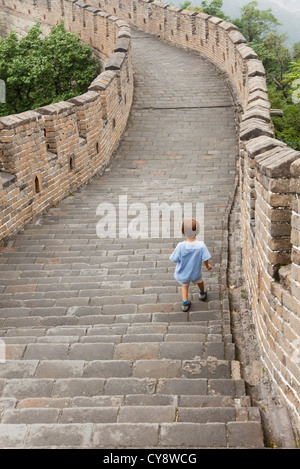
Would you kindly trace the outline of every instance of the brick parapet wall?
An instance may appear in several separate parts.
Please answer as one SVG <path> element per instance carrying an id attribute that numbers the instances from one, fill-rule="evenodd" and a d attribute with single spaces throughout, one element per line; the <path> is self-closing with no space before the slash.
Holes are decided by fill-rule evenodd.
<path id="1" fill-rule="evenodd" d="M 115 16 L 174 45 L 198 52 L 210 60 L 229 77 L 235 97 L 242 110 L 240 117 L 240 166 L 242 247 L 245 284 L 253 312 L 264 365 L 269 372 L 285 403 L 290 409 L 297 425 L 300 429 L 300 205 L 299 198 L 300 154 L 274 138 L 264 67 L 255 53 L 234 25 L 209 15 L 184 10 L 153 0 L 88 0 L 91 6 L 104 11 L 98 13 L 92 12 L 93 17 L 101 14 L 102 22 L 98 32 L 108 31 L 117 21 Z M 110 100 L 115 103 L 116 109 L 121 109 L 114 97 L 119 93 L 131 72 L 130 55 L 126 56 L 126 40 L 129 36 L 125 25 L 119 22 L 120 27 L 117 42 L 110 43 L 105 34 L 100 41 L 88 34 L 93 24 L 89 15 L 89 27 L 82 32 L 82 39 L 92 44 L 102 56 L 105 51 L 113 52 L 118 44 L 119 52 L 124 52 L 129 65 L 114 76 L 112 72 L 122 58 L 119 54 L 108 61 L 110 70 L 98 77 L 91 86 L 86 98 L 71 100 L 74 123 L 80 121 L 76 148 L 72 154 L 77 154 L 76 162 L 84 161 L 85 149 L 89 143 L 89 152 L 95 152 L 95 139 L 87 138 L 96 129 L 90 129 L 89 111 L 93 105 L 100 113 L 104 122 L 110 123 L 115 112 Z M 55 150 L 59 148 L 61 164 L 65 164 L 65 183 L 71 185 L 75 175 L 68 173 L 70 153 L 68 154 L 55 130 L 56 139 L 52 139 L 51 126 L 55 126 L 54 114 L 37 112 L 34 118 L 27 112 L 29 122 L 47 122 L 49 133 L 49 143 L 39 131 L 40 125 L 29 125 L 30 132 L 38 132 L 34 156 L 42 151 L 45 162 L 52 170 L 49 174 L 48 184 L 52 186 L 58 179 L 53 174 L 53 162 L 58 163 Z M 24 170 L 24 190 L 29 190 L 31 198 L 22 206 L 21 213 L 31 212 L 31 217 L 35 212 L 35 205 L 39 206 L 38 198 L 28 188 L 30 173 L 32 187 L 32 171 L 26 176 Z M 111 134 L 107 127 L 101 135 L 97 151 L 106 158 Z M 7 147 L 7 163 L 15 164 L 10 156 L 11 147 L 9 143 L 11 128 L 7 126 L 3 142 Z M 81 170 L 78 183 L 88 179 L 94 168 L 91 163 Z M 56 2 L 59 16 L 61 3 L 81 9 L 79 1 Z M 10 175 L 12 192 L 20 192 L 20 183 L 13 182 L 15 175 Z M 36 156 L 32 160 L 42 179 L 43 165 L 39 166 L 40 158 Z M 75 18 L 81 30 L 83 20 L 80 16 Z M 71 110 L 66 107 L 56 113 L 67 113 Z M 50 3 L 44 0 L 38 4 L 44 5 Z M 120 33 L 122 27 L 125 32 L 122 38 Z M 91 9 L 85 9 L 85 18 Z M 101 107 L 97 106 L 97 100 L 101 100 Z M 15 0 L 16 4 L 27 3 Z M 43 145 L 49 145 L 45 152 Z M 65 18 L 69 17 L 65 9 Z M 128 104 L 131 98 L 129 90 Z M 8 208 L 6 216 L 10 217 Z"/>
<path id="2" fill-rule="evenodd" d="M 7 19 L 8 24 L 18 24 L 18 35 L 24 35 L 30 26 L 41 20 L 45 34 L 59 21 L 63 19 L 68 30 L 80 33 L 81 40 L 91 45 L 96 55 L 105 61 L 105 70 L 91 84 L 88 92 L 73 99 L 16 115 L 0 118 L 0 199 L 1 203 L 0 240 L 15 232 L 34 216 L 56 203 L 104 168 L 117 146 L 126 125 L 132 103 L 133 91 L 133 81 L 130 28 L 126 22 L 82 2 L 73 0 L 44 0 L 37 2 L 33 0 L 0 1 L 1 16 Z M 24 30 L 20 26 L 24 18 Z"/>

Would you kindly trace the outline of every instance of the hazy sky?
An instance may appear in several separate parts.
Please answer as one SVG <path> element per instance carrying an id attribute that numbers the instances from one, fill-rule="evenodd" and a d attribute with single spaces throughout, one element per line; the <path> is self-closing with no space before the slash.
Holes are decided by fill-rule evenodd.
<path id="1" fill-rule="evenodd" d="M 273 3 L 274 7 L 276 5 L 290 12 L 295 13 L 300 13 L 300 0 L 267 0 L 271 8 Z M 245 4 L 251 1 L 252 0 L 235 0 L 234 4 L 235 3 L 237 7 Z M 172 0 L 165 2 L 167 3 L 173 3 L 176 5 L 183 4 L 184 0 Z M 193 5 L 199 5 L 201 4 L 201 0 L 190 0 Z M 227 1 L 223 0 L 223 5 L 226 5 Z M 230 5 L 234 2 L 230 1 Z M 260 2 L 260 0 L 258 0 L 258 5 Z M 211 0 L 208 1 L 209 4 Z"/>
<path id="2" fill-rule="evenodd" d="M 300 0 L 272 0 L 272 3 L 276 4 L 282 8 L 287 10 L 291 12 L 299 12 L 300 14 Z"/>

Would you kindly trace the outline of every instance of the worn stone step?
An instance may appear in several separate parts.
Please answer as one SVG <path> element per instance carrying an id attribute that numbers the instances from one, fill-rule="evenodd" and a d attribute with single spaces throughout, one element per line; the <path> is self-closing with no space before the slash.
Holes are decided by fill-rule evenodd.
<path id="1" fill-rule="evenodd" d="M 174 406 L 178 408 L 212 408 L 216 407 L 219 408 L 223 407 L 236 408 L 243 412 L 243 408 L 251 408 L 250 396 L 245 396 L 238 398 L 234 398 L 230 396 L 210 395 L 175 395 L 153 394 L 129 394 L 122 396 L 104 396 L 100 395 L 94 396 L 56 397 L 33 397 L 16 400 L 16 398 L 0 398 L 0 411 L 2 412 L 8 409 L 26 409 L 53 408 L 62 409 L 67 408 L 102 407 L 141 406 Z"/>
<path id="2" fill-rule="evenodd" d="M 224 448 L 229 447 L 264 448 L 261 426 L 259 422 L 201 423 L 176 422 L 176 423 L 122 423 L 46 424 L 0 424 L 0 447 L 8 449 L 27 448 L 128 448 L 144 448 L 148 447 L 168 448 L 172 447 L 183 448 Z"/>
<path id="3" fill-rule="evenodd" d="M 261 422 L 261 418 L 260 413 L 258 408 L 254 407 L 233 408 L 223 407 L 210 407 L 202 408 L 189 407 L 185 408 L 178 408 L 177 421 L 180 422 L 193 422 L 197 423 L 220 422 L 224 422 L 224 423 L 236 421 L 242 422 L 251 421 Z"/>
<path id="4" fill-rule="evenodd" d="M 51 307 L 55 307 L 59 308 L 64 307 L 71 311 L 71 308 L 83 306 L 98 307 L 98 311 L 108 315 L 108 310 L 120 310 L 121 312 L 132 311 L 134 305 L 137 312 L 152 311 L 156 312 L 163 311 L 180 311 L 181 307 L 181 293 L 141 294 L 129 293 L 138 289 L 129 289 L 121 294 L 115 295 L 110 291 L 103 291 L 103 295 L 99 296 L 99 291 L 94 289 L 80 290 L 71 290 L 67 287 L 67 291 L 62 290 L 46 292 L 26 292 L 26 289 L 36 288 L 36 284 L 32 287 L 30 284 L 27 286 L 21 285 L 18 290 L 18 286 L 14 286 L 15 293 L 11 294 L 8 293 L 2 294 L 1 305 L 7 309 L 13 309 L 13 305 L 21 312 L 23 307 L 31 309 L 34 315 L 40 308 Z M 210 293 L 204 304 L 199 302 L 198 293 L 191 294 L 192 304 L 192 310 L 202 311 L 216 309 L 219 307 L 219 292 L 214 293 Z M 11 290 L 14 287 L 10 286 Z"/>
<path id="5" fill-rule="evenodd" d="M 51 307 L 35 308 L 35 314 L 32 314 L 33 309 L 27 308 L 2 308 L 1 313 L 1 326 L 5 328 L 8 327 L 14 327 L 22 324 L 26 325 L 47 326 L 51 327 L 66 325 L 77 325 L 81 326 L 102 325 L 106 325 L 124 323 L 159 323 L 188 322 L 197 323 L 195 322 L 219 321 L 222 319 L 220 310 L 201 311 L 177 312 L 172 312 L 162 313 L 164 312 L 121 314 L 109 314 L 101 315 L 99 311 L 99 307 L 85 306 L 73 307 L 71 311 L 67 312 L 67 308 L 63 307 Z"/>
<path id="6" fill-rule="evenodd" d="M 175 342 L 167 341 L 138 342 L 126 341 L 123 343 L 115 343 L 111 341 L 99 342 L 54 343 L 52 342 L 47 343 L 11 344 L 7 344 L 5 348 L 7 358 L 11 360 L 17 359 L 32 360 L 111 360 L 113 359 L 120 360 L 162 359 L 177 359 L 181 360 L 188 359 L 209 359 L 225 359 L 234 360 L 235 351 L 234 344 L 214 341 L 208 342 L 200 342 L 194 341 L 184 342 L 179 339 Z"/>
<path id="7" fill-rule="evenodd" d="M 24 345 L 38 343 L 74 343 L 79 342 L 83 343 L 88 342 L 110 342 L 115 344 L 119 343 L 138 342 L 218 342 L 222 341 L 221 327 L 213 325 L 208 327 L 195 325 L 195 327 L 191 327 L 192 323 L 187 326 L 183 323 L 178 327 L 164 323 L 156 324 L 150 323 L 133 326 L 126 324 L 118 324 L 87 326 L 77 326 L 75 325 L 44 328 L 36 327 L 24 327 L 3 329 L 1 337 L 7 347 L 7 352 L 11 349 L 13 352 L 13 345 Z"/>
<path id="8" fill-rule="evenodd" d="M 181 318 L 181 321 L 186 321 L 188 317 L 198 320 L 221 320 L 220 307 L 219 303 L 211 302 L 201 309 L 198 304 L 192 304 L 188 313 L 181 312 L 181 303 L 160 303 L 152 304 L 148 303 L 144 304 L 109 304 L 101 305 L 91 304 L 90 298 L 74 298 L 60 299 L 56 301 L 43 299 L 39 300 L 32 300 L 22 301 L 23 306 L 7 307 L 3 307 L 1 311 L 1 318 L 7 318 L 16 317 L 20 318 L 25 317 L 32 317 L 65 316 L 74 317 L 93 316 L 95 315 L 103 317 L 108 316 L 124 317 L 132 315 L 140 315 L 151 314 L 158 318 L 160 322 L 165 322 L 166 314 L 175 317 Z"/>
<path id="9" fill-rule="evenodd" d="M 18 337 L 26 342 L 26 336 L 28 336 L 28 341 L 32 336 L 40 337 L 45 335 L 50 336 L 76 336 L 80 337 L 87 336 L 107 336 L 111 335 L 118 336 L 140 336 L 145 340 L 146 336 L 169 337 L 165 340 L 177 339 L 182 335 L 188 336 L 189 340 L 200 340 L 199 337 L 202 337 L 202 341 L 208 339 L 214 341 L 221 336 L 222 331 L 221 324 L 217 321 L 204 322 L 202 323 L 181 323 L 177 326 L 169 323 L 149 324 L 126 324 L 126 323 L 106 325 L 88 325 L 84 326 L 76 325 L 68 325 L 52 327 L 34 327 L 33 322 L 32 327 L 28 326 L 11 327 L 3 328 L 0 336 L 6 339 L 7 343 L 11 343 Z"/>
<path id="10" fill-rule="evenodd" d="M 61 365 L 58 370 L 53 367 L 52 371 L 45 362 L 45 366 L 37 369 L 34 378 L 21 378 L 1 379 L 2 398 L 8 398 L 25 399 L 29 397 L 39 398 L 50 397 L 68 397 L 83 396 L 88 397 L 100 395 L 115 396 L 134 394 L 195 395 L 230 396 L 233 398 L 241 398 L 245 396 L 245 385 L 244 381 L 239 379 L 208 378 L 149 378 L 127 377 L 92 378 L 86 377 L 78 377 L 78 369 L 73 369 L 73 375 Z"/>
<path id="11" fill-rule="evenodd" d="M 150 359 L 142 360 L 78 360 L 62 361 L 54 360 L 7 360 L 6 363 L 1 365 L 0 372 L 0 379 L 19 378 L 34 378 L 35 376 L 50 377 L 68 377 L 68 373 L 71 377 L 105 378 L 114 377 L 162 378 L 180 377 L 187 378 L 218 378 L 227 379 L 240 377 L 239 363 L 235 361 L 221 360 L 178 360 L 172 359 L 154 360 Z"/>
<path id="12" fill-rule="evenodd" d="M 161 431 L 159 445 L 172 447 L 182 447 L 186 448 L 193 447 L 205 447 L 209 448 L 218 447 L 234 447 L 239 446 L 247 448 L 260 448 L 264 447 L 262 430 L 259 422 L 230 422 L 226 424 L 220 423 L 208 423 L 204 424 L 198 423 L 177 423 L 162 424 L 160 430 Z"/>
<path id="13" fill-rule="evenodd" d="M 177 422 L 192 422 L 196 423 L 221 422 L 226 423 L 236 421 L 260 421 L 259 409 L 255 408 L 213 407 L 199 408 L 178 407 L 170 405 L 156 406 L 136 406 L 132 405 L 130 406 L 81 407 L 71 408 L 47 408 L 43 407 L 35 408 L 27 408 L 7 409 L 2 413 L 1 424 L 13 424 L 54 423 L 115 423 L 119 422 L 126 423 L 154 423 Z"/>
<path id="14" fill-rule="evenodd" d="M 120 335 L 140 335 L 161 334 L 165 336 L 167 334 L 177 335 L 181 334 L 192 335 L 203 335 L 211 338 L 222 333 L 222 328 L 221 321 L 207 321 L 171 323 L 166 322 L 154 323 L 150 322 L 144 323 L 123 323 L 87 325 L 68 324 L 64 325 L 57 324 L 55 327 L 50 325 L 41 327 L 37 318 L 24 318 L 22 322 L 19 318 L 19 326 L 14 326 L 15 320 L 7 321 L 6 327 L 2 327 L 1 336 L 7 340 L 11 338 L 19 337 L 26 342 L 26 336 L 39 338 L 43 336 L 78 336 L 80 337 L 92 335 L 92 336 L 101 335 L 107 336 L 111 335 L 115 336 Z"/>
<path id="15" fill-rule="evenodd" d="M 140 343 L 144 340 L 146 342 L 198 342 L 222 342 L 222 334 L 186 334 L 180 333 L 182 334 L 140 334 L 108 335 L 100 334 L 94 335 L 90 334 L 86 335 L 51 335 L 51 334 L 40 336 L 21 336 L 5 335 L 2 339 L 6 345 L 6 350 L 8 358 L 14 358 L 14 353 L 16 350 L 16 346 L 19 346 L 20 354 L 22 349 L 21 345 L 45 343 L 54 343 L 58 344 L 65 343 L 71 344 L 76 343 L 112 343 L 115 345 L 121 343 Z"/>
<path id="16" fill-rule="evenodd" d="M 243 408 L 251 408 L 250 396 L 244 396 L 240 398 L 234 398 L 230 396 L 208 395 L 181 395 L 155 394 L 129 394 L 122 396 L 86 396 L 64 397 L 32 397 L 21 399 L 0 397 L 0 411 L 3 412 L 8 409 L 27 409 L 52 408 L 59 409 L 85 407 L 110 407 L 133 406 L 171 406 L 196 409 L 201 408 L 225 407 L 236 408 L 243 412 Z"/>

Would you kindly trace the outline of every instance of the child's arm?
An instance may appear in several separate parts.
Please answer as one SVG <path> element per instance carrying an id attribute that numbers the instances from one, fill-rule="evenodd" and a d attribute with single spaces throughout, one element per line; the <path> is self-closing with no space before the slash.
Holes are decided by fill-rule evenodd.
<path id="1" fill-rule="evenodd" d="M 211 270 L 212 268 L 212 266 L 208 263 L 208 259 L 207 261 L 204 261 L 204 263 L 206 267 L 207 270 Z"/>
<path id="2" fill-rule="evenodd" d="M 179 261 L 180 257 L 180 248 L 179 244 L 178 244 L 171 255 L 170 254 L 169 260 L 173 262 L 173 263 L 177 263 Z"/>

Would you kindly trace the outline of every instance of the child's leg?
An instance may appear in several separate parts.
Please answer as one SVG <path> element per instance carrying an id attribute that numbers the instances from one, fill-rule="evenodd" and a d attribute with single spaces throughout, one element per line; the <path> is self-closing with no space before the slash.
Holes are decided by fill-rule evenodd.
<path id="1" fill-rule="evenodd" d="M 206 293 L 204 283 L 202 280 L 199 284 L 198 282 L 199 292 L 199 299 L 203 301 L 205 301 L 207 296 L 207 291 Z"/>
<path id="2" fill-rule="evenodd" d="M 183 302 L 187 302 L 188 300 L 188 292 L 189 286 L 187 285 L 182 285 L 182 298 Z"/>

